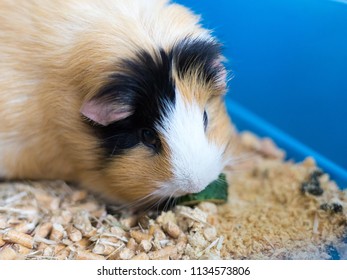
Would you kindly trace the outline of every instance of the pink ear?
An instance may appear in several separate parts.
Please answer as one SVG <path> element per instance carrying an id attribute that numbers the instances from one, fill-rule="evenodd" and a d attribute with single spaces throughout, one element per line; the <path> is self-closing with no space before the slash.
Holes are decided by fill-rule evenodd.
<path id="1" fill-rule="evenodd" d="M 133 114 L 133 111 L 130 105 L 114 104 L 113 102 L 109 102 L 105 100 L 91 99 L 83 104 L 80 110 L 81 113 L 86 117 L 101 125 L 106 126 L 114 122 L 124 119 Z"/>

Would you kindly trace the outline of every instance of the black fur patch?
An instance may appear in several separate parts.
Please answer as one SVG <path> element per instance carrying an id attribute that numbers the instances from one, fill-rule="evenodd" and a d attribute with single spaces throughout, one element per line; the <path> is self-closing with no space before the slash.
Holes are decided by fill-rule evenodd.
<path id="1" fill-rule="evenodd" d="M 216 62 L 220 59 L 221 51 L 221 45 L 217 42 L 213 40 L 205 41 L 200 39 L 196 39 L 192 40 L 188 38 L 186 38 L 176 45 L 172 50 L 174 59 L 179 76 L 183 77 L 188 74 L 190 74 L 197 69 L 201 70 L 198 73 L 200 81 L 204 83 L 213 83 L 217 81 L 219 77 L 221 71 L 224 69 L 222 64 Z"/>
<path id="2" fill-rule="evenodd" d="M 212 82 L 217 79 L 221 69 L 213 63 L 220 57 L 220 45 L 213 41 L 194 40 L 184 39 L 173 47 L 171 51 L 167 53 L 162 49 L 158 49 L 158 54 L 154 57 L 149 53 L 143 50 L 138 52 L 135 59 L 125 59 L 120 62 L 120 67 L 124 71 L 112 74 L 109 78 L 109 82 L 100 92 L 96 97 L 107 102 L 115 102 L 130 105 L 134 109 L 134 114 L 123 120 L 111 124 L 105 127 L 101 126 L 95 127 L 97 133 L 102 142 L 102 146 L 106 149 L 107 154 L 111 156 L 121 154 L 127 149 L 131 148 L 137 145 L 141 142 L 139 131 L 143 128 L 148 128 L 152 129 L 158 133 L 155 129 L 156 124 L 161 124 L 165 115 L 166 104 L 175 105 L 175 83 L 172 77 L 172 67 L 175 65 L 179 78 L 189 74 L 198 67 L 199 71 L 199 78 L 201 82 L 208 83 Z M 161 148 L 159 148 L 153 152 L 159 153 Z"/>

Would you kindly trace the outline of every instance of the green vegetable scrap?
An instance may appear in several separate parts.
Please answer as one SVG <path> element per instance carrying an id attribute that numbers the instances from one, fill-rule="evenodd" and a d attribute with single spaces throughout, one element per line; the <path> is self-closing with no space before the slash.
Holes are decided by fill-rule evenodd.
<path id="1" fill-rule="evenodd" d="M 204 190 L 198 193 L 193 194 L 189 194 L 178 198 L 178 204 L 185 205 L 189 205 L 189 206 L 197 204 L 203 201 L 213 202 L 214 203 L 221 204 L 226 202 L 228 197 L 228 183 L 227 183 L 225 174 L 221 173 L 218 179 L 209 184 Z"/>

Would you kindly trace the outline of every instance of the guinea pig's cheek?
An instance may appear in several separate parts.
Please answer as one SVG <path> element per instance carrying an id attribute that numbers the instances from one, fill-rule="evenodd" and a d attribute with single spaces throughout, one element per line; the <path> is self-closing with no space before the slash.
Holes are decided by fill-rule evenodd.
<path id="1" fill-rule="evenodd" d="M 222 99 L 216 98 L 209 101 L 210 123 L 207 132 L 208 137 L 210 141 L 215 143 L 224 150 L 223 155 L 223 166 L 229 165 L 233 161 L 233 157 L 235 150 L 237 147 L 235 139 L 236 134 L 234 128 L 232 124 L 229 116 L 226 111 L 225 105 Z"/>
<path id="2" fill-rule="evenodd" d="M 137 146 L 137 147 L 130 149 L 125 153 L 116 157 L 108 168 L 107 174 L 106 176 L 110 186 L 112 186 L 111 190 L 114 195 L 125 201 L 141 201 L 141 203 L 155 203 L 159 198 L 165 196 L 160 187 L 164 182 L 168 182 L 172 176 L 169 163 L 166 156 L 154 154 L 149 148 L 142 145 Z"/>

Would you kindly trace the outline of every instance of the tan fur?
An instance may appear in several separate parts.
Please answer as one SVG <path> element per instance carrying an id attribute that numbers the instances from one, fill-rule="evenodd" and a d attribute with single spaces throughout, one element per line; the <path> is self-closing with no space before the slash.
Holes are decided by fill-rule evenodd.
<path id="1" fill-rule="evenodd" d="M 125 156 L 117 157 L 103 169 L 99 166 L 105 166 L 97 140 L 92 134 L 92 129 L 81 120 L 80 109 L 84 101 L 92 98 L 105 83 L 109 74 L 117 70 L 117 62 L 119 58 L 134 56 L 135 51 L 140 47 L 152 52 L 156 51 L 158 46 L 168 49 L 180 39 L 186 36 L 194 37 L 209 36 L 209 32 L 201 28 L 198 23 L 199 18 L 180 5 L 168 4 L 166 0 L 33 0 L 0 0 L 0 116 L 1 120 L 0 135 L 0 175 L 10 179 L 61 179 L 79 182 L 90 189 L 103 193 L 112 200 L 133 201 L 147 195 L 156 188 L 153 179 L 165 181 L 171 176 L 168 159 L 163 158 L 153 161 L 145 147 L 136 147 Z M 230 128 L 222 103 L 217 99 L 210 101 L 212 124 L 210 135 L 218 141 L 225 142 Z M 201 104 L 208 102 L 204 99 Z"/>

